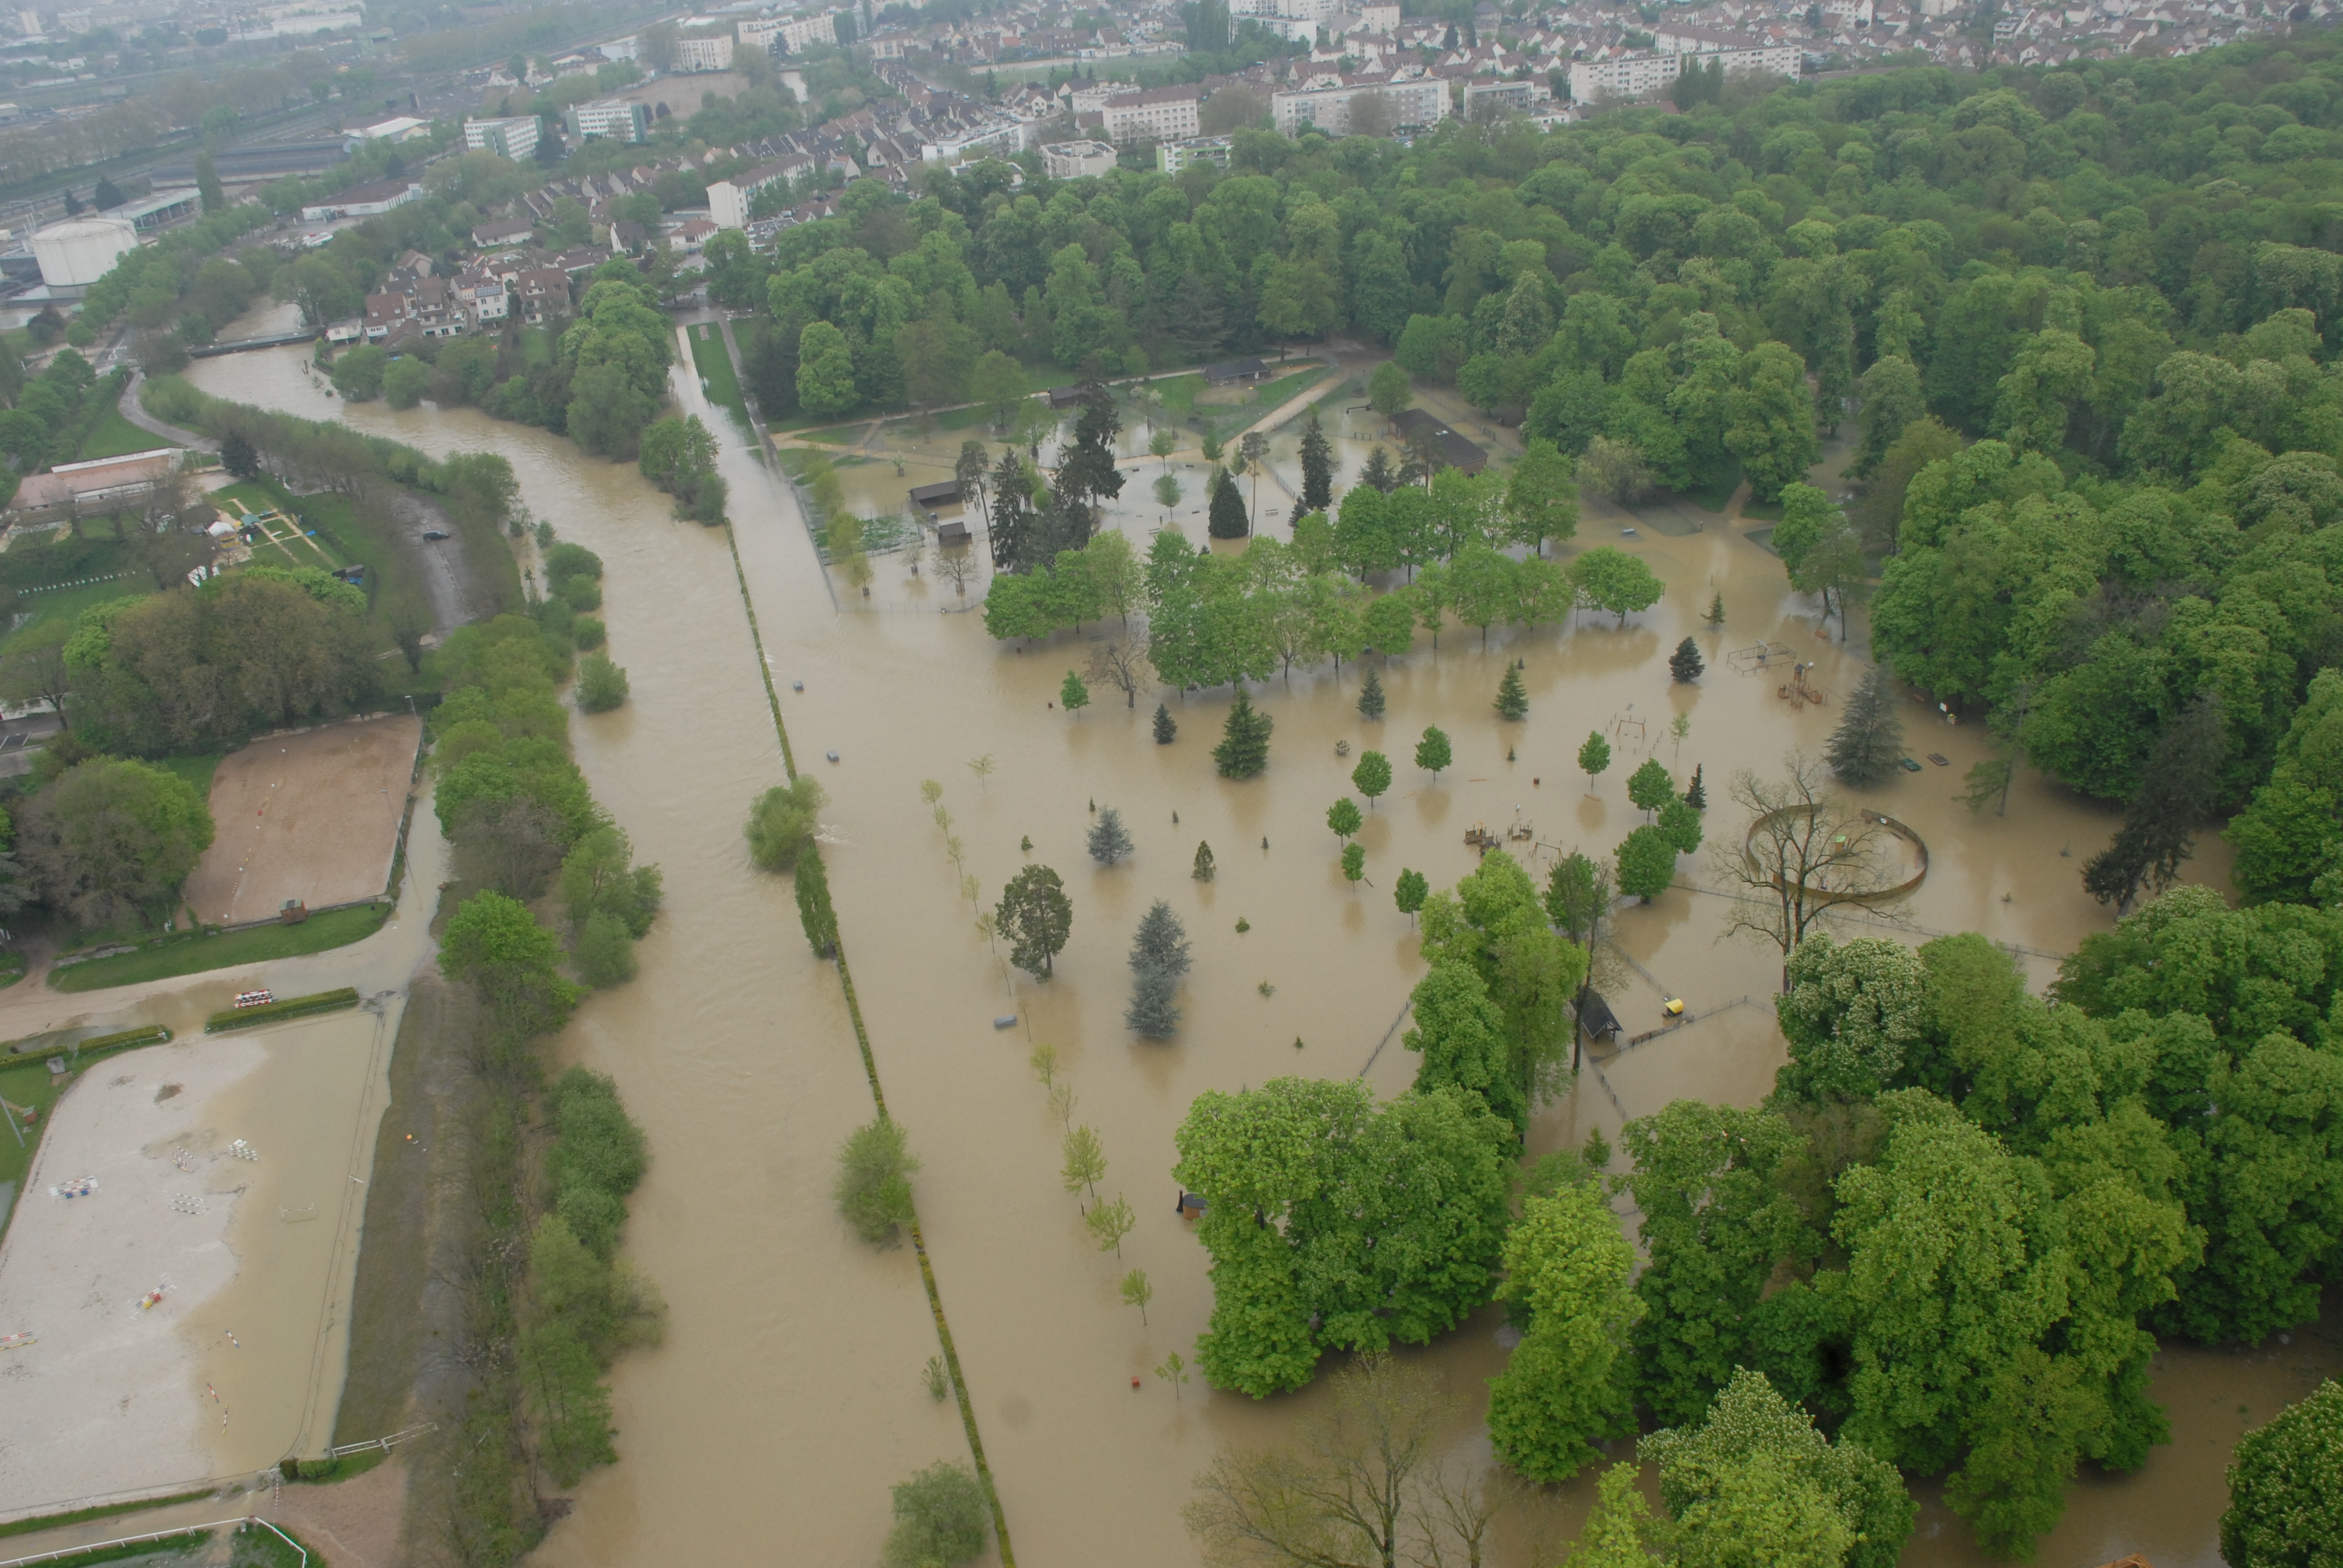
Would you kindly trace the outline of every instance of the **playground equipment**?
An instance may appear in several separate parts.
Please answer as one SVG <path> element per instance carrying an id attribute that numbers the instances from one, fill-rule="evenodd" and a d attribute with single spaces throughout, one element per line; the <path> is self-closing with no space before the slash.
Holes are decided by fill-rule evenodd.
<path id="1" fill-rule="evenodd" d="M 1808 677 L 1815 667 L 1810 663 L 1795 662 L 1793 666 L 1790 678 L 1777 687 L 1777 695 L 1790 702 L 1795 710 L 1809 704 L 1820 706 L 1825 701 L 1825 694 L 1809 681 Z"/>
<path id="2" fill-rule="evenodd" d="M 1739 673 L 1750 674 L 1783 664 L 1795 662 L 1794 652 L 1787 645 L 1776 642 L 1761 642 L 1729 651 L 1725 657 L 1728 666 Z"/>

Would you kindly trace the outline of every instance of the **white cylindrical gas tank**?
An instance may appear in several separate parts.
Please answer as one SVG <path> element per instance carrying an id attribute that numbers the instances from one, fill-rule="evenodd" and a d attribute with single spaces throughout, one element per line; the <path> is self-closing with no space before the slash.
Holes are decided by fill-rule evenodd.
<path id="1" fill-rule="evenodd" d="M 52 287 L 85 287 L 102 278 L 121 256 L 136 246 L 136 230 L 127 220 L 104 216 L 81 216 L 39 228 L 32 236 L 31 245 L 45 284 Z"/>

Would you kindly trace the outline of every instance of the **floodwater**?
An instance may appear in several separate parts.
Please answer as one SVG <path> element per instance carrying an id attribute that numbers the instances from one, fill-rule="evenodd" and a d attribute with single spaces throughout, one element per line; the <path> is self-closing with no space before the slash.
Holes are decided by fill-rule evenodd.
<path id="1" fill-rule="evenodd" d="M 1728 776 L 1822 744 L 1861 668 L 1736 521 L 1667 512 L 1668 528 L 1592 505 L 1572 549 L 1614 542 L 1645 558 L 1670 587 L 1663 603 L 1622 628 L 1600 616 L 1513 634 L 1454 629 L 1381 668 L 1390 717 L 1361 721 L 1355 666 L 1272 679 L 1252 694 L 1276 724 L 1269 773 L 1244 784 L 1217 779 L 1209 754 L 1231 696 L 1144 693 L 1135 708 L 1100 684 L 1079 717 L 1056 709 L 1059 684 L 1112 624 L 1026 652 L 996 647 L 947 587 L 882 557 L 869 602 L 824 578 L 789 495 L 682 375 L 677 395 L 721 435 L 741 558 L 799 759 L 830 791 L 831 879 L 890 1108 L 911 1133 L 923 1229 L 1019 1557 L 1027 1564 L 1197 1563 L 1179 1512 L 1218 1444 L 1277 1442 L 1318 1393 L 1262 1404 L 1150 1374 L 1204 1327 L 1211 1302 L 1202 1253 L 1173 1211 L 1172 1135 L 1194 1095 L 1289 1074 L 1361 1075 L 1387 1095 L 1413 1075 L 1394 1027 L 1422 964 L 1390 890 L 1403 866 L 1447 886 L 1475 864 L 1464 830 L 1526 824 L 1538 863 L 1575 847 L 1604 855 L 1639 821 L 1624 779 L 1645 756 L 1706 771 L 1713 827 L 1729 829 Z M 207 391 L 394 436 L 427 450 L 494 449 L 513 460 L 530 508 L 604 557 L 612 654 L 633 678 L 629 705 L 576 725 L 578 754 L 599 798 L 667 876 L 668 911 L 642 949 L 642 979 L 585 1004 L 562 1049 L 617 1080 L 655 1151 L 628 1243 L 671 1303 L 668 1343 L 621 1362 L 614 1383 L 621 1463 L 589 1478 L 542 1554 L 562 1567 L 743 1557 L 786 1533 L 796 1561 L 870 1562 L 886 1530 L 888 1484 L 965 1446 L 953 1406 L 930 1401 L 919 1374 L 937 1347 L 911 1255 L 851 1241 L 828 1206 L 833 1151 L 871 1106 L 834 977 L 805 951 L 786 881 L 750 869 L 738 829 L 752 794 L 783 778 L 723 535 L 678 522 L 635 471 L 475 412 L 346 407 L 317 391 L 297 348 L 200 362 L 191 374 Z M 1765 1093 L 1783 1050 L 1768 1007 L 1779 955 L 1724 935 L 1729 904 L 1697 856 L 1666 894 L 1617 920 L 1626 974 L 1613 1000 L 1631 1035 L 1659 1028 L 1662 1000 L 1683 997 L 1694 1022 L 1603 1060 L 1533 1131 L 1543 1151 L 1688 1095 L 1747 1102 Z M 1908 748 L 1924 766 L 1868 797 L 1928 840 L 1932 869 L 1901 910 L 1906 940 L 1974 928 L 2017 950 L 2038 984 L 2081 934 L 2108 924 L 2078 880 L 2114 819 L 2029 774 L 1999 817 L 1954 799 L 1987 737 L 1909 709 Z M 2248 1356 L 2173 1350 L 2158 1373 L 2177 1435 L 2139 1476 L 2081 1483 L 2038 1562 L 2077 1568 L 2142 1549 L 2162 1568 L 2211 1565 L 2228 1446 L 2339 1361 L 2331 1332 Z M 1054 866 L 1074 901 L 1073 938 L 1046 985 L 1008 969 L 983 939 L 918 784 L 938 779 L 984 908 L 1021 864 Z M 1058 1180 L 1061 1131 L 1025 1059 L 1050 1042 L 1110 1159 L 1102 1193 L 1128 1196 L 1141 1221 L 1118 1257 L 1098 1253 Z M 1196 958 L 1176 1040 L 1141 1043 L 1122 1030 L 1130 933 L 1158 897 L 1186 921 Z M 1346 885 L 1323 818 L 1363 748 L 1390 753 L 1398 777 L 1363 831 L 1368 882 Z M 1421 1354 L 1468 1402 L 1503 1363 L 1493 1312 Z M 1814 660 L 1824 705 L 1795 708 L 1725 655 L 1765 642 Z M 1527 1564 L 1536 1527 L 1566 1540 L 1592 1496 L 1584 1476 L 1506 1532 L 1502 1561 Z M 1934 1505 L 1904 1560 L 1928 1568 L 1985 1561 Z M 1111 869 L 1085 855 L 1092 806 L 1120 809 L 1138 850 Z M 880 459 L 844 470 L 878 511 L 929 476 Z M 1145 543 L 1154 459 L 1135 465 L 1112 520 Z M 1531 716 L 1509 725 L 1490 708 L 1504 663 L 1525 659 Z M 1435 721 L 1453 735 L 1456 762 L 1435 781 L 1411 763 L 1415 737 Z M 1672 685 L 1664 659 L 1690 633 L 1711 665 L 1697 686 Z M 1618 755 L 1592 789 L 1573 759 L 1590 729 L 1609 734 Z M 1145 1323 L 1116 1291 L 1132 1267 L 1155 1285 Z M 1147 725 L 1160 694 L 1181 729 L 1160 749 Z M 2191 872 L 2222 882 L 2226 852 L 2207 840 Z M 1212 844 L 1217 879 L 1191 879 L 1198 840 Z M 1364 457 L 1366 429 L 1343 427 L 1344 468 Z M 1455 1452 L 1468 1461 L 1487 1448 L 1460 1416 Z M 1714 591 L 1725 598 L 1721 633 L 1699 620 Z M 1678 712 L 1692 721 L 1680 754 L 1665 730 Z M 1272 450 L 1290 480 L 1290 430 Z"/>

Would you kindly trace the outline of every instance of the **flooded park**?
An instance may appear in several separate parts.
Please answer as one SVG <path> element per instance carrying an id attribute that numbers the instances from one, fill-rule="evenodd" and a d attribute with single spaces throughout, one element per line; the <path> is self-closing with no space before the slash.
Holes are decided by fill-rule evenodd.
<path id="1" fill-rule="evenodd" d="M 637 470 L 477 411 L 341 404 L 297 347 L 200 361 L 188 377 L 210 394 L 391 437 L 428 452 L 493 451 L 511 460 L 528 509 L 603 558 L 611 650 L 633 683 L 627 707 L 574 721 L 575 750 L 597 796 L 666 878 L 667 910 L 643 944 L 640 980 L 592 996 L 568 1028 L 558 1055 L 613 1076 L 653 1151 L 627 1246 L 669 1302 L 666 1342 L 621 1361 L 613 1381 L 619 1463 L 593 1473 L 537 1555 L 558 1568 L 785 1556 L 805 1563 L 875 1561 L 894 1481 L 969 1450 L 957 1408 L 921 1385 L 939 1341 L 914 1252 L 855 1241 L 829 1201 L 836 1149 L 873 1107 L 836 970 L 808 952 L 787 880 L 754 870 L 739 828 L 752 797 L 786 778 L 741 593 L 751 601 L 797 761 L 823 784 L 826 857 L 878 1075 L 917 1156 L 920 1223 L 1017 1557 L 1027 1563 L 1186 1568 L 1201 1559 L 1180 1513 L 1219 1446 L 1281 1442 L 1325 1390 L 1262 1402 L 1151 1375 L 1173 1351 L 1191 1357 L 1212 1305 L 1205 1255 L 1176 1206 L 1172 1136 L 1196 1095 L 1300 1073 L 1403 1091 L 1416 1064 L 1399 1039 L 1423 960 L 1392 889 L 1403 868 L 1443 889 L 1475 869 L 1474 829 L 1544 869 L 1574 849 L 1603 859 L 1641 821 L 1624 779 L 1646 758 L 1707 780 L 1711 835 L 1740 832 L 1724 788 L 1738 769 L 1775 777 L 1790 750 L 1818 751 L 1867 663 L 1860 606 L 1846 640 L 1737 515 L 1669 503 L 1624 511 L 1590 498 L 1560 558 L 1604 544 L 1640 557 L 1667 585 L 1651 610 L 1487 634 L 1453 624 L 1406 656 L 1272 678 L 1250 694 L 1275 726 L 1265 775 L 1226 781 L 1210 756 L 1234 693 L 1099 690 L 1078 714 L 1058 706 L 1061 680 L 1124 628 L 1111 620 L 1021 649 L 986 634 L 981 572 L 960 596 L 907 551 L 877 556 L 868 598 L 824 569 L 791 485 L 684 371 L 674 393 L 720 440 L 740 573 L 723 531 L 680 520 Z M 1786 1055 L 1772 1010 L 1780 953 L 1726 933 L 1733 903 L 1702 854 L 1685 858 L 1664 894 L 1618 911 L 1605 992 L 1623 1026 L 1532 1126 L 1532 1153 L 1575 1146 L 1682 1097 L 1754 1104 Z M 1915 702 L 1904 713 L 1912 771 L 1860 798 L 1926 844 L 1926 876 L 1891 909 L 1845 926 L 1912 940 L 1976 930 L 2017 956 L 2037 990 L 2079 939 L 2111 923 L 2078 875 L 2117 818 L 2026 770 L 2000 814 L 1958 799 L 1991 738 Z M 2158 1568 L 2213 1568 L 2231 1445 L 2343 1362 L 2332 1313 L 2251 1353 L 2167 1347 L 2155 1373 L 2174 1435 L 2132 1476 L 2084 1475 L 2036 1562 L 2081 1568 L 2145 1551 Z M 960 441 L 987 432 L 898 422 L 826 443 L 857 515 L 906 517 L 908 488 L 948 477 Z M 1139 1216 L 1118 1258 L 1100 1252 L 1059 1180 L 1061 1122 L 1028 1061 L 1046 1043 L 1104 1144 L 1106 1179 Z M 1011 969 L 976 918 L 1024 865 L 1054 867 L 1073 902 L 1072 935 L 1047 984 Z M 1144 1041 L 1124 1028 L 1131 930 L 1156 899 L 1180 914 L 1194 948 L 1175 1038 Z M 1140 548 L 1168 518 L 1151 489 L 1167 471 L 1184 490 L 1168 520 L 1202 538 L 1202 454 L 1148 455 L 1153 403 L 1132 397 L 1123 407 L 1124 490 L 1106 518 Z M 1417 1352 L 1456 1398 L 1455 1452 L 1488 1464 L 1481 1387 L 1504 1362 L 1499 1309 Z M 1593 1501 L 1593 1468 L 1508 1514 L 1492 1560 L 1513 1568 L 1558 1561 Z M 1361 405 L 1366 364 L 1346 359 L 1282 394 L 1321 406 L 1347 488 L 1383 427 Z M 1366 819 L 1364 880 L 1346 880 L 1325 818 L 1364 749 L 1389 754 L 1396 779 Z M 1283 538 L 1299 487 L 1295 419 L 1284 419 L 1245 495 L 1262 534 Z M 1912 1568 L 1991 1562 L 1925 1484 Z M 1103 868 L 1084 850 L 1095 809 L 1120 811 L 1136 851 Z M 982 900 L 971 903 L 920 788 L 938 780 Z M 2227 890 L 2227 847 L 2204 834 L 2184 877 Z M 1428 725 L 1451 734 L 1455 758 L 1436 778 L 1411 763 Z M 1515 437 L 1444 406 L 1435 411 L 1505 459 Z M 1673 682 L 1666 656 L 1690 636 L 1707 661 L 1698 682 Z M 1529 714 L 1501 720 L 1492 700 L 1519 659 Z M 1575 759 L 1590 730 L 1610 739 L 1614 760 L 1591 785 Z M 1131 1267 L 1155 1284 L 1144 1320 L 1117 1292 Z M 1379 722 L 1357 711 L 1369 668 L 1389 699 Z M 1232 407 L 1223 435 L 1287 407 Z M 1150 732 L 1159 699 L 1179 726 L 1169 746 Z M 1216 877 L 1190 875 L 1200 841 L 1212 846 Z"/>

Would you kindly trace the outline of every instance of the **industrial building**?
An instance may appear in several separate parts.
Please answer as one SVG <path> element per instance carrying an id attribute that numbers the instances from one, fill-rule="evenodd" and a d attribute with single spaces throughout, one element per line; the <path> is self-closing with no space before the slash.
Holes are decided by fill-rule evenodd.
<path id="1" fill-rule="evenodd" d="M 121 256 L 137 246 L 136 232 L 128 220 L 109 215 L 74 217 L 44 227 L 31 236 L 31 246 L 45 284 L 52 290 L 82 290 L 101 279 Z"/>

